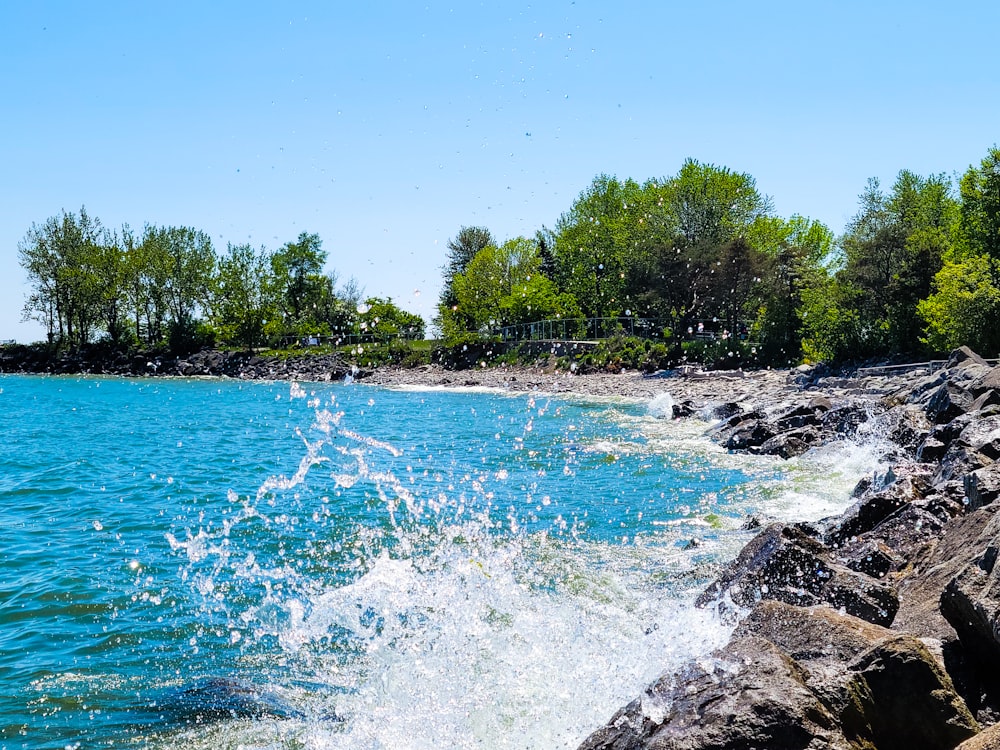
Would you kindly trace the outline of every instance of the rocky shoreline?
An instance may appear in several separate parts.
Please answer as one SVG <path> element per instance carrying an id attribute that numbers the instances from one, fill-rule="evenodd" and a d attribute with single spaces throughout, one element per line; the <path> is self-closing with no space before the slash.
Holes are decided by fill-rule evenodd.
<path id="1" fill-rule="evenodd" d="M 715 414 L 723 420 L 714 437 L 732 450 L 792 455 L 853 432 L 869 421 L 891 440 L 892 468 L 883 475 L 862 480 L 853 492 L 854 503 L 844 514 L 812 524 L 767 525 L 697 600 L 697 606 L 716 608 L 739 621 L 728 645 L 676 673 L 665 674 L 582 743 L 581 750 L 763 748 L 987 749 L 1000 747 L 1000 516 L 1000 369 L 962 348 L 938 371 L 888 379 L 846 399 L 848 384 L 803 376 L 793 400 L 775 412 L 756 401 L 724 403 Z"/>
<path id="2" fill-rule="evenodd" d="M 875 431 L 887 438 L 889 471 L 861 481 L 853 492 L 854 505 L 839 516 L 812 523 L 766 525 L 698 599 L 697 606 L 712 607 L 737 624 L 727 646 L 675 673 L 666 673 L 583 742 L 581 750 L 752 748 L 1000 749 L 1000 513 L 1000 368 L 961 348 L 938 371 L 842 377 L 819 368 L 749 372 L 600 373 L 584 375 L 534 368 L 489 368 L 455 371 L 435 366 L 358 370 L 334 355 L 276 359 L 249 354 L 206 351 L 184 358 L 147 357 L 39 362 L 0 357 L 0 371 L 134 375 L 215 376 L 264 380 L 337 381 L 346 379 L 387 387 L 471 387 L 609 398 L 649 399 L 669 392 L 675 418 L 707 415 L 717 421 L 711 437 L 730 450 L 791 457 L 828 442 L 852 438 L 859 430 Z"/>

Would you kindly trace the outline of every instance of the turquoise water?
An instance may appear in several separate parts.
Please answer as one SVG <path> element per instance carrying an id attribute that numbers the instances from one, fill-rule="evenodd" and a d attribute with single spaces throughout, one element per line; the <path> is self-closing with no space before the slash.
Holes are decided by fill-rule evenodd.
<path id="1" fill-rule="evenodd" d="M 811 457 L 794 463 L 727 455 L 705 440 L 706 423 L 659 420 L 663 404 L 474 392 L 392 390 L 361 386 L 160 379 L 142 380 L 5 376 L 0 385 L 0 748 L 108 747 L 273 748 L 573 747 L 663 670 L 724 642 L 729 626 L 689 602 L 748 536 L 738 528 L 746 513 L 812 518 L 833 511 L 870 460 L 866 454 Z M 220 677 L 255 687 L 273 715 L 199 720 L 186 710 L 186 691 Z"/>

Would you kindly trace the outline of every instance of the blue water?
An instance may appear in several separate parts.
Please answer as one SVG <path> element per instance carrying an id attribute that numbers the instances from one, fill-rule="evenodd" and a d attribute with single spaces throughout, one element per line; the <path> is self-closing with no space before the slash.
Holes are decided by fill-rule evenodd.
<path id="1" fill-rule="evenodd" d="M 738 527 L 746 514 L 817 516 L 839 503 L 865 463 L 813 459 L 792 463 L 727 455 L 705 440 L 706 423 L 658 420 L 645 403 L 454 391 L 402 391 L 360 386 L 161 379 L 142 380 L 5 376 L 0 388 L 0 748 L 108 747 L 427 748 L 573 747 L 664 669 L 722 643 L 730 627 L 689 602 L 748 536 Z M 189 689 L 219 677 L 258 689 L 274 715 L 200 721 L 176 708 Z"/>

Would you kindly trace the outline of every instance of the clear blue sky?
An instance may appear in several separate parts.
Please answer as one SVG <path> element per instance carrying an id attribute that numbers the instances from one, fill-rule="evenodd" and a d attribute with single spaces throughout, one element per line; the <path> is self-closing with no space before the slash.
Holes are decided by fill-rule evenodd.
<path id="1" fill-rule="evenodd" d="M 798 213 L 818 219 L 841 233 L 869 176 L 890 185 L 900 168 L 925 174 L 962 172 L 1000 140 L 1000 71 L 996 55 L 1000 4 L 993 2 L 648 2 L 583 0 L 550 2 L 182 2 L 8 2 L 0 6 L 0 69 L 3 199 L 0 211 L 0 339 L 40 340 L 41 326 L 20 321 L 28 281 L 17 261 L 17 247 L 32 223 L 84 206 L 106 226 L 185 225 L 208 231 L 220 252 L 231 242 L 278 247 L 304 231 L 318 233 L 342 282 L 354 276 L 369 295 L 390 296 L 403 308 L 431 317 L 447 242 L 462 225 L 485 225 L 501 240 L 552 225 L 599 172 L 642 180 L 674 174 L 687 156 L 751 174 L 782 216 Z"/>

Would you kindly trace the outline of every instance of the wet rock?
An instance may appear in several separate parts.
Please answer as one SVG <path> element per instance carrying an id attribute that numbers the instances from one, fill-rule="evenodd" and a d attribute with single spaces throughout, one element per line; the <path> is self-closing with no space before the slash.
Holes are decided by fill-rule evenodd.
<path id="1" fill-rule="evenodd" d="M 799 428 L 808 425 L 817 425 L 820 421 L 819 415 L 816 410 L 807 405 L 800 405 L 789 410 L 777 417 L 774 421 L 775 428 L 779 431 L 786 431 Z"/>
<path id="2" fill-rule="evenodd" d="M 926 437 L 916 450 L 916 457 L 918 461 L 925 462 L 931 462 L 940 460 L 945 454 L 947 450 L 948 445 L 932 434 Z"/>
<path id="3" fill-rule="evenodd" d="M 995 668 L 1000 668 L 1000 571 L 996 567 L 997 558 L 1000 553 L 1000 538 L 994 536 L 971 562 L 965 566 L 948 584 L 940 600 L 941 612 L 955 630 L 965 647 L 978 658 L 986 661 Z"/>
<path id="4" fill-rule="evenodd" d="M 746 450 L 760 446 L 776 434 L 774 427 L 766 422 L 759 420 L 751 420 L 746 422 L 741 422 L 738 427 L 729 434 L 724 443 L 725 447 L 730 450 Z"/>
<path id="5" fill-rule="evenodd" d="M 679 403 L 674 403 L 672 406 L 672 414 L 673 418 L 684 418 L 692 416 L 697 412 L 697 407 L 691 400 L 686 400 Z"/>
<path id="6" fill-rule="evenodd" d="M 930 467 L 912 466 L 895 466 L 877 484 L 873 480 L 856 486 L 855 492 L 863 488 L 857 501 L 843 513 L 839 522 L 827 537 L 827 543 L 834 546 L 842 545 L 846 540 L 869 532 L 904 505 L 925 496 L 929 490 Z"/>
<path id="7" fill-rule="evenodd" d="M 851 570 L 879 579 L 883 578 L 893 570 L 901 565 L 902 561 L 885 543 L 878 540 L 868 540 L 851 547 L 838 557 Z"/>
<path id="8" fill-rule="evenodd" d="M 950 748 L 976 734 L 980 728 L 963 700 L 957 693 L 951 680 L 925 645 L 911 634 L 899 634 L 878 643 L 851 663 L 848 668 L 851 678 L 848 687 L 850 701 L 841 718 L 845 735 L 859 745 L 873 746 L 881 750 L 906 750 Z"/>
<path id="9" fill-rule="evenodd" d="M 743 413 L 743 409 L 738 403 L 732 402 L 727 402 L 714 407 L 711 411 L 712 418 L 718 420 L 728 420 L 735 416 L 739 415 Z"/>
<path id="10" fill-rule="evenodd" d="M 938 464 L 938 468 L 932 480 L 933 484 L 937 485 L 953 480 L 962 481 L 965 475 L 982 468 L 992 462 L 990 459 L 960 444 L 953 444 L 948 449 Z"/>
<path id="11" fill-rule="evenodd" d="M 758 453 L 765 455 L 776 455 L 786 459 L 801 455 L 821 442 L 821 434 L 816 428 L 806 427 L 781 433 L 764 441 L 759 447 Z"/>
<path id="12" fill-rule="evenodd" d="M 892 589 L 865 575 L 852 570 L 834 561 L 829 551 L 823 544 L 794 527 L 772 524 L 746 545 L 737 558 L 696 600 L 696 606 L 704 607 L 728 595 L 736 605 L 747 607 L 762 599 L 771 599 L 799 606 L 807 606 L 826 603 L 873 623 L 887 625 L 891 623 L 898 607 L 898 601 Z"/>
<path id="13" fill-rule="evenodd" d="M 972 404 L 975 399 L 971 392 L 952 381 L 948 380 L 935 390 L 927 404 L 926 415 L 933 423 L 940 424 L 948 422 L 966 412 Z"/>
<path id="14" fill-rule="evenodd" d="M 851 746 L 839 731 L 836 720 L 806 685 L 806 673 L 796 662 L 767 640 L 752 636 L 733 639 L 729 644 L 706 659 L 690 664 L 675 675 L 665 674 L 637 699 L 614 715 L 608 723 L 584 741 L 580 750 L 640 750 L 645 748 L 663 750 L 691 750 L 761 748 L 848 750 Z"/>
<path id="15" fill-rule="evenodd" d="M 895 445 L 902 449 L 906 454 L 914 456 L 918 448 L 928 435 L 931 429 L 931 423 L 920 408 L 909 404 L 905 404 L 893 408 L 878 416 L 875 421 L 876 429 Z"/>

